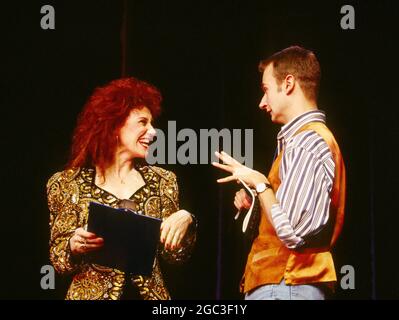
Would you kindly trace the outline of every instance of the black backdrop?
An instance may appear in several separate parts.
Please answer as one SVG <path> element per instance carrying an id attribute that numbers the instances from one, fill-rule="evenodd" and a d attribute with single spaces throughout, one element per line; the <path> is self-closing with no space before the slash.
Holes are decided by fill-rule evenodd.
<path id="1" fill-rule="evenodd" d="M 3 122 L 1 136 L 2 163 L 1 170 L 2 193 L 1 276 L 0 297 L 4 299 L 62 299 L 70 278 L 56 277 L 56 290 L 42 290 L 40 286 L 40 267 L 48 263 L 48 213 L 45 194 L 45 183 L 52 173 L 62 169 L 67 159 L 71 136 L 78 112 L 93 89 L 125 73 L 148 81 L 158 86 L 164 96 L 164 111 L 156 127 L 166 130 L 168 120 L 176 120 L 178 129 L 191 128 L 198 132 L 202 128 L 254 128 L 254 167 L 263 172 L 268 171 L 275 146 L 275 138 L 278 128 L 257 108 L 261 95 L 257 66 L 258 60 L 292 44 L 299 44 L 314 50 L 318 56 L 322 67 L 322 77 L 319 107 L 327 112 L 329 126 L 333 129 L 345 157 L 348 177 L 347 216 L 343 233 L 334 251 L 338 274 L 342 265 L 352 265 L 356 271 L 355 290 L 338 290 L 337 297 L 341 299 L 394 299 L 399 297 L 399 278 L 396 271 L 398 214 L 397 195 L 397 105 L 394 101 L 397 62 L 394 42 L 398 35 L 396 25 L 398 11 L 393 1 L 241 1 L 235 0 L 204 1 L 23 1 L 1 5 L 1 106 Z M 179 179 L 182 206 L 196 214 L 199 220 L 198 241 L 192 260 L 184 267 L 165 267 L 173 297 L 180 299 L 239 299 L 238 284 L 244 263 L 243 244 L 238 227 L 233 221 L 234 209 L 232 203 L 236 185 L 217 186 L 215 179 L 222 175 L 209 165 L 169 165 L 164 166 L 174 171 Z M 40 25 L 40 7 L 46 4 L 54 5 L 56 13 L 56 30 L 41 30 Z M 353 4 L 356 14 L 356 30 L 342 30 L 340 26 L 340 7 L 345 4 Z"/>

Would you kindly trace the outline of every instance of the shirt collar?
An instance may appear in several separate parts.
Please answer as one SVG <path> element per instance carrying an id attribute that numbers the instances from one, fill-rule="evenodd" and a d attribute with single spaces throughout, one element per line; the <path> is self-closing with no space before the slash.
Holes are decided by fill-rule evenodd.
<path id="1" fill-rule="evenodd" d="M 313 110 L 302 114 L 298 116 L 283 126 L 277 136 L 277 139 L 286 141 L 290 140 L 301 127 L 308 123 L 313 122 L 319 122 L 326 123 L 326 117 L 324 111 L 320 110 Z"/>

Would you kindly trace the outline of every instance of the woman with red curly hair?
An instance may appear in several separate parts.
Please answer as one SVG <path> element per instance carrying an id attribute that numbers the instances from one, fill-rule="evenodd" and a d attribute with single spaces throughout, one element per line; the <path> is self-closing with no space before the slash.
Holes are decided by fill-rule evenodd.
<path id="1" fill-rule="evenodd" d="M 169 262 L 182 262 L 188 258 L 195 242 L 196 229 L 193 215 L 184 210 L 179 210 L 178 191 L 176 176 L 171 172 L 145 163 L 149 145 L 155 135 L 155 130 L 152 125 L 153 117 L 159 116 L 162 97 L 160 93 L 154 86 L 134 78 L 123 78 L 111 82 L 105 86 L 97 88 L 89 99 L 80 115 L 73 137 L 71 157 L 66 169 L 53 175 L 47 183 L 47 193 L 50 212 L 50 259 L 57 272 L 74 274 L 66 299 L 92 300 L 97 299 L 135 299 L 156 300 L 170 299 L 169 293 L 165 285 L 159 263 L 159 256 Z M 163 219 L 158 254 L 155 260 L 151 276 L 132 275 L 116 269 L 86 262 L 84 258 L 87 253 L 98 250 L 103 246 L 105 240 L 84 229 L 88 219 L 88 207 L 90 202 L 96 202 L 116 208 L 128 207 L 141 214 Z"/>

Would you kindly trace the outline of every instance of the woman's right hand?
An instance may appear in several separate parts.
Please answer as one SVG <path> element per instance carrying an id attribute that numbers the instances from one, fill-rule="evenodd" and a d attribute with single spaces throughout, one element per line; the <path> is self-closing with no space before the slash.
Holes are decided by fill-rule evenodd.
<path id="1" fill-rule="evenodd" d="M 97 236 L 96 234 L 86 231 L 82 228 L 76 228 L 74 235 L 70 239 L 70 246 L 72 254 L 76 255 L 83 254 L 100 249 L 103 246 L 104 242 L 103 238 Z"/>
<path id="2" fill-rule="evenodd" d="M 247 210 L 250 208 L 251 204 L 251 199 L 244 189 L 242 189 L 237 192 L 236 193 L 235 197 L 234 202 L 235 207 L 239 210 L 245 209 Z"/>

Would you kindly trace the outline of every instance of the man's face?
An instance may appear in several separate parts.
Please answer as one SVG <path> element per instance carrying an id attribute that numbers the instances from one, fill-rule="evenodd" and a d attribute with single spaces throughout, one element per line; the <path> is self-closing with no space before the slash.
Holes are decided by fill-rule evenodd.
<path id="1" fill-rule="evenodd" d="M 280 85 L 277 84 L 277 81 L 273 74 L 273 67 L 270 63 L 265 69 L 263 73 L 262 82 L 262 87 L 264 94 L 259 105 L 260 109 L 264 110 L 270 114 L 272 122 L 277 123 L 284 124 L 284 118 L 286 107 L 285 95 Z"/>

